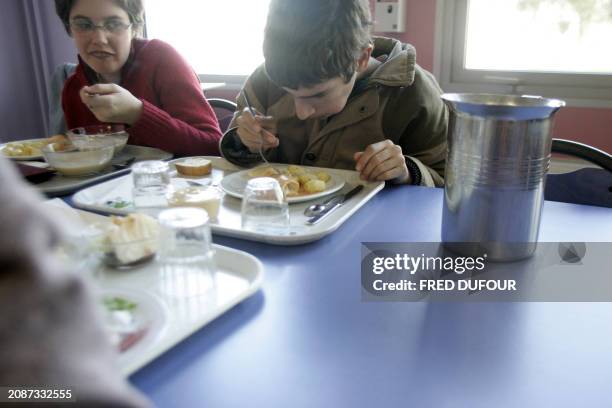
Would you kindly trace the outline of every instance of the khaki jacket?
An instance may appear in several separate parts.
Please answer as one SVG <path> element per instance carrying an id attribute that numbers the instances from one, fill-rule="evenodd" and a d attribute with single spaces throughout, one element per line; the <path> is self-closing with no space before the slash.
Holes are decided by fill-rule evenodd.
<path id="1" fill-rule="evenodd" d="M 250 101 L 256 110 L 277 119 L 277 135 L 280 141 L 279 146 L 266 152 L 267 158 L 273 162 L 299 164 L 314 166 L 347 169 L 355 169 L 354 153 L 363 150 L 371 144 L 388 139 L 401 146 L 406 157 L 418 166 L 421 174 L 421 185 L 432 186 L 443 186 L 447 141 L 448 112 L 440 97 L 441 91 L 433 76 L 416 64 L 416 52 L 412 46 L 392 39 L 377 37 L 374 43 L 373 57 L 378 58 L 387 54 L 387 59 L 372 72 L 359 92 L 353 92 L 344 109 L 326 123 L 319 119 L 300 120 L 296 117 L 292 96 L 269 80 L 262 65 L 249 77 L 242 91 L 237 98 L 238 108 L 228 130 L 221 141 L 221 153 L 227 160 L 241 166 L 250 166 L 260 161 L 259 155 L 251 153 L 240 141 L 235 130 L 235 123 L 245 106 L 243 92 L 248 92 Z"/>

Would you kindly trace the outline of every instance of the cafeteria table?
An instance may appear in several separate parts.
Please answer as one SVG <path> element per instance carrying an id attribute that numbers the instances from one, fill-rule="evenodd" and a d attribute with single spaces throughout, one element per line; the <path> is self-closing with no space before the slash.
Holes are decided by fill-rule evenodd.
<path id="1" fill-rule="evenodd" d="M 315 243 L 292 247 L 281 247 L 215 236 L 215 242 L 254 254 L 263 262 L 266 275 L 262 290 L 200 330 L 130 377 L 131 382 L 160 407 L 572 407 L 612 407 L 612 303 L 498 303 L 368 302 L 361 301 L 360 259 L 362 242 L 436 242 L 440 240 L 443 189 L 403 186 L 385 188 L 333 234 Z M 545 202 L 540 229 L 540 241 L 612 242 L 612 209 L 551 202 Z"/>

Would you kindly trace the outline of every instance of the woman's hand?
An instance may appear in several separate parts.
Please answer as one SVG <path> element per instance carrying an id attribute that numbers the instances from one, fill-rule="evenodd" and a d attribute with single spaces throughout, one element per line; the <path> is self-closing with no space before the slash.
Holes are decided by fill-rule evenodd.
<path id="1" fill-rule="evenodd" d="M 261 146 L 263 151 L 278 146 L 279 140 L 276 134 L 276 122 L 272 117 L 256 115 L 255 117 L 251 114 L 248 108 L 245 108 L 236 120 L 238 127 L 237 132 L 240 139 L 245 146 L 253 153 L 258 152 Z"/>
<path id="2" fill-rule="evenodd" d="M 356 152 L 354 156 L 356 163 L 356 170 L 360 173 L 360 177 L 364 180 L 373 181 L 382 181 L 391 180 L 398 184 L 405 184 L 410 182 L 410 176 L 401 147 L 388 140 L 369 145 L 363 152 Z"/>
<path id="3" fill-rule="evenodd" d="M 97 84 L 95 85 L 83 87 L 80 92 L 80 96 L 82 101 L 96 117 L 99 121 L 109 123 L 121 123 L 129 125 L 136 123 L 142 114 L 143 106 L 142 101 L 137 98 L 127 90 L 115 84 Z"/>

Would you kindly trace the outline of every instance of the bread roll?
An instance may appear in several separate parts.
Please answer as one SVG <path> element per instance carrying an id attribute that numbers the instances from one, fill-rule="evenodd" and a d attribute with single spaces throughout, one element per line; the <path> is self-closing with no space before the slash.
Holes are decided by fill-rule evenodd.
<path id="1" fill-rule="evenodd" d="M 212 164 L 210 160 L 202 158 L 189 158 L 182 160 L 175 163 L 175 167 L 179 174 L 186 176 L 202 176 L 210 174 L 212 170 Z"/>

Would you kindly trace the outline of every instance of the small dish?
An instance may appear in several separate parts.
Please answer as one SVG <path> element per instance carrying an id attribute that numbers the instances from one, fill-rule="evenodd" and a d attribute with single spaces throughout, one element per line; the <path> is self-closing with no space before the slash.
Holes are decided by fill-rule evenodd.
<path id="1" fill-rule="evenodd" d="M 73 145 L 65 145 L 57 146 L 53 143 L 49 144 L 41 149 L 45 161 L 59 173 L 65 176 L 84 176 L 94 174 L 109 166 L 114 153 L 114 142 L 110 141 L 96 141 L 95 143 L 87 144 L 82 144 L 78 147 Z"/>
<path id="2" fill-rule="evenodd" d="M 80 149 L 84 146 L 90 146 L 101 140 L 103 141 L 112 140 L 114 144 L 114 154 L 116 155 L 121 152 L 127 143 L 129 136 L 124 125 L 112 124 L 108 124 L 104 125 L 97 125 L 81 127 L 71 129 L 66 133 L 72 144 L 73 144 Z"/>
<path id="3" fill-rule="evenodd" d="M 159 248 L 159 225 L 155 218 L 142 214 L 131 214 L 126 217 L 112 217 L 111 222 L 107 227 L 105 234 L 104 244 L 102 247 L 102 260 L 107 266 L 118 269 L 127 269 L 144 264 L 154 259 Z"/>
<path id="4" fill-rule="evenodd" d="M 212 221 L 217 219 L 223 194 L 221 190 L 215 187 L 209 186 L 204 186 L 198 183 L 194 185 L 188 179 L 187 183 L 191 186 L 185 188 L 179 189 L 173 192 L 168 198 L 168 203 L 170 207 L 197 207 L 205 209 Z"/>
<path id="5" fill-rule="evenodd" d="M 155 259 L 158 243 L 157 239 L 147 239 L 121 243 L 114 243 L 106 242 L 103 248 L 102 262 L 109 267 L 122 270 L 134 268 L 145 264 Z"/>
<path id="6" fill-rule="evenodd" d="M 150 293 L 138 290 L 116 289 L 104 289 L 98 295 L 103 308 L 104 326 L 111 342 L 121 354 L 120 359 L 125 358 L 127 354 L 139 353 L 153 346 L 167 325 L 167 310 L 163 303 Z"/>

